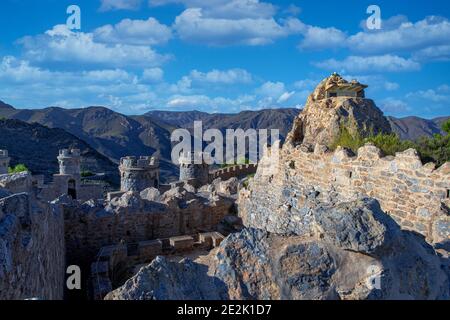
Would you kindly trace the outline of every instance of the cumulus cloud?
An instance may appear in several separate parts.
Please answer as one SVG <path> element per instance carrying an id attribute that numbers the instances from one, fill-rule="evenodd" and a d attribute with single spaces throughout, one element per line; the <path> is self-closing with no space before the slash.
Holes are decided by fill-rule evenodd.
<path id="1" fill-rule="evenodd" d="M 368 53 L 373 54 L 411 51 L 420 50 L 428 47 L 440 45 L 450 45 L 450 40 L 447 34 L 450 34 L 450 22 L 444 18 L 434 16 L 430 16 L 415 23 L 403 21 L 397 28 L 382 30 L 375 32 L 360 32 L 348 38 L 347 45 L 353 51 Z"/>
<path id="2" fill-rule="evenodd" d="M 276 12 L 276 7 L 270 3 L 258 1 L 259 0 L 210 0 L 206 1 L 198 0 L 149 0 L 150 5 L 157 6 L 175 3 L 183 4 L 187 8 L 198 8 L 202 9 L 204 16 L 209 18 L 230 19 L 239 19 L 248 18 L 252 19 L 259 18 L 271 18 Z"/>
<path id="3" fill-rule="evenodd" d="M 100 11 L 121 10 L 136 10 L 141 6 L 142 0 L 101 0 L 101 2 Z"/>
<path id="4" fill-rule="evenodd" d="M 210 97 L 206 95 L 174 95 L 167 100 L 166 106 L 173 109 L 182 110 L 186 109 L 187 110 L 205 110 L 209 112 L 217 112 L 225 108 L 231 111 L 238 111 L 248 109 L 252 109 L 253 105 L 254 97 L 246 95 L 241 96 L 235 99 L 233 99 L 222 97 Z"/>
<path id="5" fill-rule="evenodd" d="M 402 100 L 389 97 L 381 101 L 379 106 L 383 112 L 393 114 L 400 114 L 405 112 L 410 111 L 410 109 L 406 102 L 402 101 Z"/>
<path id="6" fill-rule="evenodd" d="M 173 26 L 180 38 L 185 41 L 217 46 L 232 45 L 263 45 L 271 43 L 275 40 L 284 37 L 297 31 L 293 28 L 297 26 L 293 21 L 297 19 L 289 19 L 280 24 L 273 18 L 246 18 L 238 19 L 216 18 L 211 18 L 204 15 L 203 9 L 199 8 L 189 8 L 177 17 Z"/>
<path id="7" fill-rule="evenodd" d="M 328 48 L 339 48 L 344 47 L 347 35 L 340 30 L 333 27 L 325 28 L 310 26 L 305 26 L 300 30 L 304 37 L 299 46 L 300 49 L 309 50 L 320 50 Z"/>
<path id="8" fill-rule="evenodd" d="M 154 83 L 162 81 L 164 76 L 164 71 L 160 68 L 150 68 L 144 70 L 142 76 L 142 80 L 148 82 Z"/>
<path id="9" fill-rule="evenodd" d="M 418 61 L 450 61 L 450 45 L 443 45 L 441 46 L 434 46 L 419 50 L 419 51 L 413 53 L 413 58 Z"/>
<path id="10" fill-rule="evenodd" d="M 172 36 L 171 29 L 154 18 L 151 17 L 146 20 L 135 20 L 125 19 L 115 25 L 106 25 L 96 29 L 93 33 L 94 35 L 94 40 L 99 42 L 138 45 L 155 45 L 164 44 L 168 42 Z"/>
<path id="11" fill-rule="evenodd" d="M 68 29 L 66 25 L 57 25 L 52 29 L 47 31 L 43 34 L 33 37 L 29 36 L 23 38 L 18 41 L 23 47 L 25 51 L 24 54 L 27 59 L 37 62 L 72 62 L 87 65 L 98 65 L 118 67 L 131 66 L 154 66 L 159 65 L 168 60 L 168 56 L 159 54 L 151 48 L 147 46 L 143 46 L 123 44 L 107 44 L 96 42 L 92 33 L 74 32 Z"/>
<path id="12" fill-rule="evenodd" d="M 415 92 L 411 92 L 406 95 L 407 98 L 419 98 L 423 99 L 437 103 L 450 102 L 450 96 L 439 92 L 440 91 L 438 90 L 443 88 L 441 87 L 437 90 L 433 89 L 421 90 Z"/>
<path id="13" fill-rule="evenodd" d="M 348 72 L 387 72 L 415 71 L 420 69 L 420 64 L 412 60 L 393 55 L 384 55 L 380 56 L 371 56 L 367 57 L 357 56 L 350 56 L 342 60 L 330 59 L 323 61 L 314 63 L 317 67 L 332 71 L 338 71 L 343 73 Z"/>
<path id="14" fill-rule="evenodd" d="M 122 69 L 104 69 L 84 71 L 53 71 L 43 68 L 34 66 L 28 61 L 9 56 L 0 59 L 0 81 L 3 85 L 0 89 L 0 96 L 19 107 L 24 106 L 28 107 L 58 105 L 64 107 L 78 107 L 90 105 L 111 105 L 110 97 L 121 97 L 121 101 L 126 99 L 128 107 L 142 101 L 135 101 L 130 98 L 138 93 L 149 93 L 151 89 L 140 83 L 138 77 Z M 116 105 L 119 100 L 115 99 Z"/>
<path id="15" fill-rule="evenodd" d="M 237 69 L 221 70 L 214 69 L 208 72 L 201 72 L 197 70 L 192 70 L 190 73 L 189 78 L 194 81 L 205 83 L 224 84 L 229 84 L 250 83 L 252 80 L 252 76 L 247 70 L 241 69 L 235 68 Z"/>

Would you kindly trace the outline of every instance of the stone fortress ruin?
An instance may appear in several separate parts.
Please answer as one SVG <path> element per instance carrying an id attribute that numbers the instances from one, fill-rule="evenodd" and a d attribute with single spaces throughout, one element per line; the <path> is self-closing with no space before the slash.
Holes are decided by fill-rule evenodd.
<path id="1" fill-rule="evenodd" d="M 0 287 L 9 287 L 0 294 L 0 299 L 23 299 L 33 297 L 44 299 L 62 299 L 64 295 L 64 274 L 66 265 L 80 265 L 91 281 L 83 284 L 90 288 L 86 295 L 101 298 L 124 280 L 118 276 L 139 263 L 149 262 L 159 254 L 171 255 L 210 249 L 218 244 L 238 221 L 234 214 L 238 180 L 221 181 L 221 177 L 242 176 L 256 172 L 256 165 L 242 165 L 211 171 L 208 165 L 201 165 L 204 174 L 197 176 L 198 170 L 190 171 L 190 164 L 184 161 L 179 182 L 164 185 L 160 183 L 158 154 L 148 157 L 125 157 L 121 159 L 119 167 L 121 178 L 120 191 L 106 192 L 101 185 L 82 182 L 81 174 L 81 155 L 78 149 L 62 149 L 58 154 L 59 173 L 54 175 L 52 183 L 44 184 L 43 176 L 35 176 L 27 172 L 7 174 L 9 162 L 8 152 L 2 149 L 0 162 L 4 168 L 0 177 L 0 224 L 5 226 L 6 233 L 2 234 Z M 48 257 L 43 266 L 35 270 L 27 265 L 27 273 L 18 274 L 15 265 L 23 267 L 35 255 Z M 20 242 L 23 237 L 28 237 L 33 245 L 24 248 Z M 13 283 L 18 276 L 23 276 L 23 282 Z M 23 217 L 29 221 L 24 230 Z M 54 257 L 57 265 L 50 265 Z M 53 234 L 47 234 L 51 227 Z M 33 254 L 27 253 L 33 247 Z M 53 270 L 45 273 L 45 268 Z"/>
<path id="2" fill-rule="evenodd" d="M 8 172 L 8 170 L 10 159 L 8 155 L 8 151 L 6 150 L 0 150 L 0 174 L 7 174 Z"/>
<path id="3" fill-rule="evenodd" d="M 64 289 L 65 270 L 68 265 L 78 265 L 82 268 L 84 295 L 90 298 L 102 299 L 136 273 L 139 268 L 150 263 L 159 255 L 175 260 L 181 257 L 205 255 L 212 249 L 219 247 L 222 241 L 245 227 L 261 228 L 274 233 L 292 232 L 296 235 L 309 216 L 303 207 L 313 193 L 317 199 L 333 204 L 365 197 L 376 199 L 382 209 L 404 229 L 420 235 L 435 248 L 450 241 L 450 162 L 436 169 L 433 163 L 422 164 L 415 150 L 410 149 L 389 157 L 383 156 L 378 148 L 369 144 L 359 149 L 356 155 L 341 147 L 331 152 L 327 147 L 342 125 L 351 123 L 355 130 L 382 132 L 389 131 L 386 119 L 370 99 L 366 99 L 364 90 L 367 86 L 354 81 L 348 82 L 335 73 L 320 83 L 308 99 L 306 107 L 300 114 L 279 153 L 273 151 L 280 143 L 272 144 L 258 164 L 237 165 L 213 170 L 204 163 L 194 163 L 194 154 L 185 154 L 180 158 L 180 180 L 166 185 L 160 182 L 158 153 L 148 157 L 123 157 L 120 162 L 121 187 L 119 191 L 105 193 L 98 185 L 83 183 L 80 174 L 80 154 L 78 150 L 61 150 L 58 156 L 60 171 L 49 185 L 45 185 L 42 178 L 26 173 L 6 174 L 9 158 L 7 151 L 0 150 L 0 273 L 0 299 L 62 299 L 72 294 Z M 277 153 L 278 159 L 270 159 Z M 256 172 L 254 178 L 247 177 Z"/>

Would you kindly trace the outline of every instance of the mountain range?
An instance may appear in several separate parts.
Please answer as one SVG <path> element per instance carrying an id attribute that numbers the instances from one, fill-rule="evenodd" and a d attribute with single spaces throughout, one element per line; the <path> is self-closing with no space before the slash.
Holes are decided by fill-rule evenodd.
<path id="1" fill-rule="evenodd" d="M 214 128 L 221 130 L 241 128 L 245 130 L 249 128 L 260 129 L 279 129 L 283 140 L 292 126 L 294 120 L 301 110 L 297 109 L 269 109 L 254 111 L 245 111 L 235 114 L 213 114 L 197 111 L 180 112 L 164 111 L 151 111 L 143 115 L 125 115 L 104 107 L 92 107 L 73 109 L 66 109 L 58 107 L 52 107 L 40 109 L 17 109 L 12 106 L 0 101 L 0 117 L 19 120 L 28 123 L 37 123 L 43 126 L 56 129 L 64 129 L 53 133 L 58 134 L 69 133 L 73 137 L 82 141 L 93 150 L 97 152 L 95 156 L 103 156 L 116 166 L 121 157 L 129 155 L 150 155 L 159 150 L 161 154 L 161 180 L 166 182 L 176 180 L 178 173 L 178 168 L 170 162 L 172 143 L 170 139 L 171 133 L 175 128 L 185 128 L 192 131 L 194 121 L 202 121 L 203 130 Z M 436 133 L 441 133 L 440 126 L 448 117 L 442 117 L 428 120 L 417 117 L 396 118 L 388 117 L 392 129 L 403 139 L 414 140 L 421 136 L 429 136 Z M 105 171 L 109 171 L 111 163 L 106 164 Z M 45 145 L 38 146 L 45 150 Z"/>

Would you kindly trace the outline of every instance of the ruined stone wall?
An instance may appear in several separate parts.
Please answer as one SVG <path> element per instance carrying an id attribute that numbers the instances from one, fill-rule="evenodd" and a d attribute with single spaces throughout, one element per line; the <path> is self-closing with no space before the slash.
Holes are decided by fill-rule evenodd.
<path id="1" fill-rule="evenodd" d="M 136 206 L 123 207 L 118 210 L 109 212 L 96 206 L 90 210 L 79 206 L 64 206 L 66 243 L 69 264 L 82 264 L 91 261 L 101 247 L 119 244 L 122 240 L 126 243 L 132 243 L 160 238 L 166 238 L 179 235 L 192 234 L 200 232 L 215 230 L 220 221 L 233 210 L 234 202 L 230 199 L 226 199 L 218 196 L 215 200 L 205 203 L 197 199 L 191 199 L 186 202 L 176 199 L 171 203 L 167 204 L 152 202 L 150 207 Z"/>
<path id="2" fill-rule="evenodd" d="M 244 165 L 237 165 L 224 168 L 220 169 L 214 171 L 209 174 L 209 181 L 211 182 L 216 179 L 220 178 L 224 181 L 229 179 L 235 177 L 241 178 L 247 176 L 247 175 L 256 173 L 257 168 L 257 164 L 246 164 Z"/>
<path id="3" fill-rule="evenodd" d="M 8 174 L 0 175 L 0 187 L 8 190 L 9 192 L 14 193 L 31 192 L 32 188 L 32 175 L 28 172 L 20 172 L 22 173 Z"/>
<path id="4" fill-rule="evenodd" d="M 38 203 L 33 201 L 27 193 L 19 193 L 0 199 L 0 300 L 23 299 L 35 298 L 42 299 L 62 299 L 64 291 L 65 263 L 64 224 L 62 211 L 60 207 L 45 203 Z"/>
<path id="5" fill-rule="evenodd" d="M 393 217 L 403 228 L 415 231 L 422 234 L 434 242 L 448 241 L 450 237 L 450 163 L 448 162 L 436 169 L 433 163 L 422 164 L 415 150 L 410 149 L 392 156 L 382 157 L 379 149 L 372 145 L 368 144 L 359 149 L 356 156 L 351 156 L 347 150 L 339 148 L 334 152 L 328 152 L 324 146 L 316 145 L 314 152 L 306 150 L 300 146 L 283 148 L 279 166 L 272 177 L 274 183 L 281 183 L 293 185 L 313 186 L 326 197 L 335 195 L 343 199 L 350 199 L 359 194 L 367 195 L 380 201 L 382 209 Z M 262 168 L 258 174 L 264 175 L 264 170 L 274 170 L 269 168 Z"/>

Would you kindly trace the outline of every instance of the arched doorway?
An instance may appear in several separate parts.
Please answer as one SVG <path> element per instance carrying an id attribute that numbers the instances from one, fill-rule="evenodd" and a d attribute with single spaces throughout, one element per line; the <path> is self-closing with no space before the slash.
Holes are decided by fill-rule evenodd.
<path id="1" fill-rule="evenodd" d="M 74 179 L 70 179 L 68 182 L 68 192 L 67 192 L 70 197 L 75 200 L 76 199 L 77 199 L 76 185 L 76 181 Z"/>

